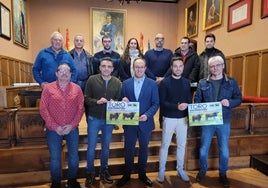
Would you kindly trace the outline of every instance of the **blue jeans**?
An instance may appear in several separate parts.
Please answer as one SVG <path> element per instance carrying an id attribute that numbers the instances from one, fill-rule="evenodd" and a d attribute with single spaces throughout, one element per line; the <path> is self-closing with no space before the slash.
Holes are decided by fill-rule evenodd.
<path id="1" fill-rule="evenodd" d="M 108 168 L 109 148 L 112 136 L 113 127 L 114 126 L 110 124 L 106 124 L 106 120 L 104 119 L 100 119 L 90 116 L 88 116 L 88 125 L 87 130 L 88 134 L 88 138 L 87 159 L 87 172 L 90 173 L 94 174 L 95 172 L 94 166 L 95 152 L 96 146 L 98 139 L 98 134 L 101 129 L 101 159 L 100 157 L 101 163 L 100 172 L 102 172 Z"/>
<path id="2" fill-rule="evenodd" d="M 138 174 L 141 175 L 147 174 L 146 173 L 147 162 L 148 156 L 148 146 L 151 136 L 151 131 L 143 131 L 138 127 L 140 126 L 124 126 L 124 140 L 125 160 L 124 175 L 130 175 L 134 167 L 135 147 L 137 140 L 139 141 L 138 162 Z"/>
<path id="3" fill-rule="evenodd" d="M 79 132 L 78 128 L 77 128 L 73 130 L 67 135 L 62 136 L 57 134 L 55 131 L 52 131 L 48 129 L 46 129 L 47 141 L 50 154 L 50 168 L 51 180 L 56 182 L 60 182 L 61 180 L 61 161 L 62 143 L 63 139 L 65 139 L 67 144 L 68 154 L 68 169 L 67 178 L 69 179 L 73 179 L 77 178 L 77 175 L 79 167 L 78 145 L 79 141 Z"/>
<path id="4" fill-rule="evenodd" d="M 222 174 L 226 174 L 227 170 L 228 170 L 229 152 L 229 147 L 230 127 L 230 123 L 224 123 L 223 125 L 219 125 L 203 126 L 201 130 L 201 139 L 200 158 L 200 162 L 199 166 L 201 171 L 207 171 L 207 167 L 208 153 L 214 133 L 216 133 L 219 151 L 219 173 Z"/>

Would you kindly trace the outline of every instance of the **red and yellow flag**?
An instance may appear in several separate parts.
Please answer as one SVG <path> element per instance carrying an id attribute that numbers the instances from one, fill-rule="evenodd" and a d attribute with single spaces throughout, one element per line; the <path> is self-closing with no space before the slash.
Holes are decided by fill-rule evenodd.
<path id="1" fill-rule="evenodd" d="M 69 31 L 67 27 L 66 32 L 66 34 L 65 47 L 68 52 L 69 50 Z"/>
<path id="2" fill-rule="evenodd" d="M 144 37 L 141 31 L 140 36 L 140 42 L 139 43 L 141 52 L 143 53 L 144 49 L 143 42 Z"/>

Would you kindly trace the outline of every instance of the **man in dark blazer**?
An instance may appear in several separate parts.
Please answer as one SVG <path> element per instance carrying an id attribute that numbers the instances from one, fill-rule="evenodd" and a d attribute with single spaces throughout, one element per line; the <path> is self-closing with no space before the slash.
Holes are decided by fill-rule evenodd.
<path id="1" fill-rule="evenodd" d="M 152 130 L 155 128 L 154 120 L 154 116 L 158 109 L 159 105 L 159 100 L 158 89 L 157 85 L 155 81 L 150 79 L 145 76 L 146 64 L 145 60 L 141 58 L 136 58 L 133 64 L 134 78 L 130 78 L 124 81 L 122 87 L 122 100 L 126 102 L 139 102 L 139 110 L 140 114 L 139 119 L 139 126 L 131 125 L 123 125 L 124 133 L 124 139 L 125 161 L 125 165 L 123 177 L 117 182 L 117 186 L 120 187 L 126 184 L 130 179 L 131 172 L 133 171 L 134 165 L 134 158 L 136 141 L 139 140 L 138 169 L 139 178 L 146 186 L 152 186 L 152 182 L 146 175 L 146 170 L 148 155 L 148 146 L 150 139 Z"/>

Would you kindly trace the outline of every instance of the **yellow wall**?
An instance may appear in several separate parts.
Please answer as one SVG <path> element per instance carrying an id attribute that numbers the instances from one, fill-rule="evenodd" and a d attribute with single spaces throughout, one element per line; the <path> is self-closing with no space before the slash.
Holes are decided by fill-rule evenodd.
<path id="1" fill-rule="evenodd" d="M 51 33 L 59 28 L 65 37 L 65 29 L 69 28 L 70 43 L 71 47 L 73 36 L 77 33 L 81 33 L 85 36 L 86 42 L 85 48 L 91 51 L 91 47 L 90 8 L 93 7 L 127 10 L 127 17 L 125 29 L 126 33 L 125 37 L 127 41 L 131 37 L 138 37 L 141 31 L 144 35 L 144 45 L 147 50 L 147 41 L 151 40 L 151 47 L 154 46 L 153 40 L 156 33 L 161 32 L 166 35 L 166 42 L 165 46 L 173 50 L 178 46 L 181 37 L 184 36 L 184 14 L 185 6 L 187 6 L 193 1 L 189 0 L 180 0 L 178 4 L 142 2 L 140 5 L 134 2 L 120 6 L 118 1 L 107 3 L 103 0 L 45 0 L 28 0 L 28 22 L 29 44 L 29 49 L 25 49 L 20 46 L 13 44 L 13 38 L 9 41 L 0 37 L 0 55 L 4 55 L 30 62 L 33 62 L 40 49 L 49 46 L 49 37 Z M 198 43 L 198 52 L 200 53 L 204 48 L 203 40 L 206 32 L 212 32 L 217 36 L 216 47 L 222 50 L 227 56 L 245 52 L 268 48 L 268 37 L 265 37 L 268 27 L 268 17 L 264 19 L 260 19 L 260 13 L 261 1 L 254 1 L 253 8 L 253 24 L 231 32 L 227 32 L 227 18 L 228 6 L 238 0 L 224 0 L 224 7 L 222 25 L 207 31 L 202 31 L 202 24 L 204 0 L 199 0 L 199 21 L 198 36 L 194 38 Z M 11 9 L 11 0 L 1 0 L 2 3 Z"/>
<path id="2" fill-rule="evenodd" d="M 239 0 L 223 0 L 223 11 L 222 24 L 219 26 L 211 29 L 207 31 L 202 30 L 204 4 L 204 0 L 199 0 L 199 19 L 198 36 L 194 39 L 198 41 L 198 52 L 200 53 L 204 48 L 204 38 L 207 32 L 213 32 L 216 36 L 216 47 L 222 50 L 226 56 L 238 54 L 246 52 L 254 51 L 268 48 L 268 39 L 267 35 L 268 27 L 268 17 L 263 19 L 260 18 L 261 12 L 260 14 L 261 8 L 261 0 L 253 0 L 253 7 L 252 24 L 236 30 L 229 32 L 227 31 L 228 19 L 228 7 Z M 191 4 L 192 0 L 180 0 L 179 4 L 179 8 L 178 23 L 184 23 L 184 11 L 185 7 L 187 7 Z M 178 26 L 178 36 L 184 35 L 184 29 Z"/>
<path id="3" fill-rule="evenodd" d="M 170 37 L 173 36 L 173 40 L 167 40 L 165 45 L 174 49 L 176 45 L 175 41 L 177 33 L 177 12 L 178 6 L 175 4 L 165 4 L 163 3 L 159 4 L 142 2 L 142 4 L 138 4 L 134 2 L 120 6 L 117 0 L 111 3 L 105 3 L 104 0 L 87 0 L 81 0 L 77 1 L 71 0 L 45 0 L 47 1 L 39 0 L 34 0 L 30 2 L 31 16 L 31 31 L 33 43 L 32 45 L 33 57 L 34 58 L 40 49 L 49 45 L 49 37 L 51 33 L 59 28 L 65 37 L 65 29 L 68 28 L 71 42 L 70 43 L 73 47 L 73 36 L 78 33 L 81 33 L 85 36 L 86 44 L 85 48 L 91 51 L 92 46 L 90 22 L 90 8 L 95 7 L 115 9 L 122 9 L 127 10 L 127 17 L 125 29 L 126 33 L 125 37 L 126 41 L 131 37 L 135 37 L 139 39 L 140 32 L 142 32 L 144 36 L 144 45 L 147 49 L 147 44 L 148 38 L 151 42 L 151 46 L 153 46 L 153 40 L 156 33 L 161 32 Z M 172 19 L 174 20 L 174 24 L 169 24 Z"/>

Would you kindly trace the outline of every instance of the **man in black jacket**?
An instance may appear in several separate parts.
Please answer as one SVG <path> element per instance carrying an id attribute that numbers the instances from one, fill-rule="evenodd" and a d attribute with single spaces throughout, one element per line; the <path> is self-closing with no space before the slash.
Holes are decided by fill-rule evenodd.
<path id="1" fill-rule="evenodd" d="M 205 36 L 205 40 L 204 40 L 206 48 L 205 49 L 199 56 L 200 66 L 199 76 L 199 80 L 205 78 L 207 78 L 209 74 L 208 59 L 211 57 L 216 56 L 220 56 L 223 58 L 224 62 L 224 73 L 226 73 L 226 62 L 225 57 L 223 53 L 223 52 L 218 49 L 213 46 L 215 46 L 215 42 L 216 38 L 214 34 L 210 33 L 209 33 Z"/>
<path id="2" fill-rule="evenodd" d="M 190 82 L 198 82 L 199 71 L 200 65 L 198 54 L 190 47 L 190 39 L 187 37 L 183 37 L 181 40 L 181 46 L 175 50 L 174 56 L 179 57 L 181 57 L 184 63 L 184 69 L 182 75 L 184 77 L 190 80 Z"/>

